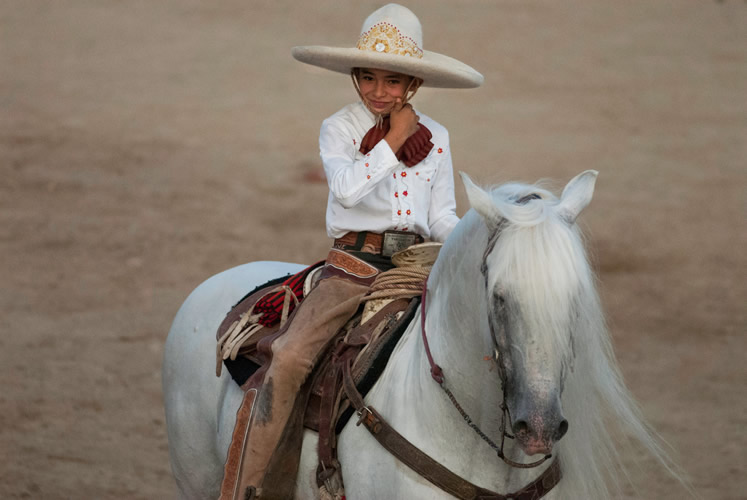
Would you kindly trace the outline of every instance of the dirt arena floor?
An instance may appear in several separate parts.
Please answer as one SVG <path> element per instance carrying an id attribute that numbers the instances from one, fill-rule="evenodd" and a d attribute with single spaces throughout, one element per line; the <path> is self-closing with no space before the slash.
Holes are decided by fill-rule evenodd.
<path id="1" fill-rule="evenodd" d="M 356 97 L 348 78 L 294 62 L 289 48 L 304 44 L 353 45 L 362 20 L 380 3 L 339 1 L 289 2 L 165 0 L 0 0 L 0 498 L 79 499 L 172 499 L 175 489 L 169 467 L 160 378 L 162 348 L 173 316 L 190 291 L 210 275 L 252 260 L 277 260 L 310 263 L 324 257 L 330 244 L 323 227 L 327 187 L 321 179 L 317 142 L 320 121 Z M 457 57 L 485 73 L 485 86 L 474 91 L 421 90 L 414 105 L 449 128 L 455 166 L 483 183 L 550 178 L 558 188 L 579 171 L 592 168 L 600 171 L 594 201 L 581 218 L 599 275 L 601 293 L 626 381 L 653 425 L 669 443 L 702 499 L 747 499 L 747 406 L 746 402 L 747 248 L 747 2 L 743 0 L 519 1 L 419 0 L 408 3 L 424 24 L 426 48 Z M 684 499 L 672 480 L 630 455 L 640 499 Z M 467 211 L 466 198 L 458 181 L 458 213 Z M 637 498 L 630 487 L 624 498 Z"/>

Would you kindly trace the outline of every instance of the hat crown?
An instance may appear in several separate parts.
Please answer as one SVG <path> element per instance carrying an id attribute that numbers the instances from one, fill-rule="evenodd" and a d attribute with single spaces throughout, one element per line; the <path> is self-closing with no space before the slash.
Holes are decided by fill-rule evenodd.
<path id="1" fill-rule="evenodd" d="M 390 3 L 373 12 L 363 23 L 361 31 L 361 36 L 369 31 L 376 25 L 382 23 L 386 23 L 395 27 L 402 35 L 412 39 L 417 46 L 422 49 L 423 40 L 421 23 L 415 14 L 407 8 L 398 4 Z"/>
<path id="2" fill-rule="evenodd" d="M 382 53 L 392 54 L 422 58 L 423 54 L 422 43 L 422 27 L 418 18 L 412 11 L 398 4 L 390 3 L 373 12 L 364 22 L 357 45 L 358 50 L 367 50 Z"/>

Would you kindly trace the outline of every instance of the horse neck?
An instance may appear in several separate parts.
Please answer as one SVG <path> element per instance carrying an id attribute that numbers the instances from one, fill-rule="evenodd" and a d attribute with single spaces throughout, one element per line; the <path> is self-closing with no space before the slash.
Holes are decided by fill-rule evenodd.
<path id="1" fill-rule="evenodd" d="M 491 361 L 484 361 L 493 354 L 487 321 L 486 304 L 480 271 L 480 261 L 488 238 L 477 230 L 482 223 L 479 218 L 464 217 L 443 247 L 437 262 L 428 279 L 428 290 L 424 306 L 426 313 L 425 338 L 422 333 L 419 314 L 405 333 L 392 356 L 388 367 L 377 385 L 370 394 L 378 404 L 396 413 L 430 411 L 436 408 L 445 414 L 461 420 L 461 416 L 445 398 L 442 390 L 433 378 L 425 347 L 426 338 L 435 363 L 442 368 L 446 378 L 445 385 L 458 397 L 460 402 L 474 420 L 480 424 L 485 414 L 493 424 L 501 401 L 500 381 Z"/>

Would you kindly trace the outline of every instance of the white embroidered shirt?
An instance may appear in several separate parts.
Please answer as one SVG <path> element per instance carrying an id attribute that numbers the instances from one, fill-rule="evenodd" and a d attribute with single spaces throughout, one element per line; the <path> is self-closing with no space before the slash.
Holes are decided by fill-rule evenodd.
<path id="1" fill-rule="evenodd" d="M 448 132 L 445 128 L 425 115 L 418 113 L 421 123 L 431 131 L 433 148 L 425 159 L 412 167 L 407 167 L 398 160 L 386 141 L 382 140 L 366 155 L 359 152 L 361 140 L 374 124 L 374 115 L 360 102 L 347 106 L 323 121 L 320 133 L 320 153 L 330 191 L 326 215 L 327 236 L 337 239 L 348 232 L 397 230 L 414 232 L 432 240 L 443 242 L 459 220 L 455 211 L 453 168 L 450 154 Z"/>

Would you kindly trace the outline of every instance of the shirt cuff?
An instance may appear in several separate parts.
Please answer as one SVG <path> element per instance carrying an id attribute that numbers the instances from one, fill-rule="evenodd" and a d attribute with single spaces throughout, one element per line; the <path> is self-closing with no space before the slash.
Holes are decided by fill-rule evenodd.
<path id="1" fill-rule="evenodd" d="M 386 140 L 382 139 L 368 154 L 376 157 L 381 163 L 393 166 L 399 163 L 399 161 Z"/>

